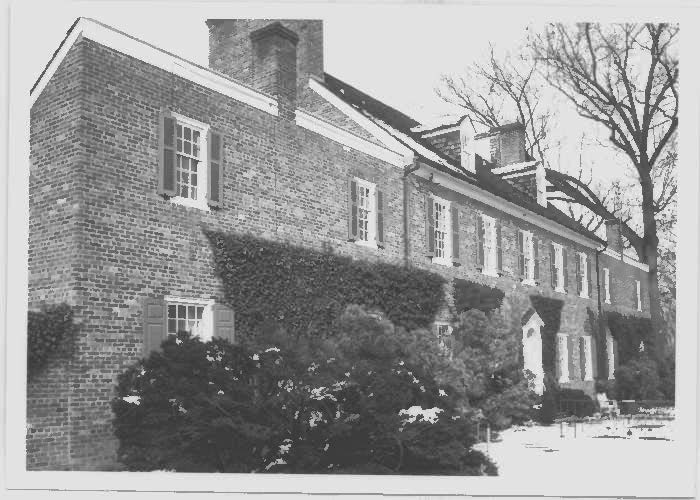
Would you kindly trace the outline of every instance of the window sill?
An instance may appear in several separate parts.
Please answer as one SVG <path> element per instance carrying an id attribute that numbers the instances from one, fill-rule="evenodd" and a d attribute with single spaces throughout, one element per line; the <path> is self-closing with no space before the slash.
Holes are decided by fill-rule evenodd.
<path id="1" fill-rule="evenodd" d="M 354 241 L 357 245 L 369 248 L 376 249 L 378 248 L 376 241 L 356 240 Z"/>
<path id="2" fill-rule="evenodd" d="M 493 270 L 490 270 L 482 269 L 482 274 L 496 278 L 500 277 L 500 275 L 497 271 Z"/>
<path id="3" fill-rule="evenodd" d="M 169 198 L 171 203 L 201 210 L 206 212 L 210 212 L 210 208 L 206 202 L 207 201 L 193 200 L 189 198 L 185 198 L 178 196 Z"/>
<path id="4" fill-rule="evenodd" d="M 589 295 L 585 294 L 579 294 L 580 299 L 581 298 L 588 299 L 590 298 Z"/>
<path id="5" fill-rule="evenodd" d="M 567 293 L 565 289 L 561 288 L 555 288 L 555 290 L 554 291 L 558 293 L 565 294 Z"/>
<path id="6" fill-rule="evenodd" d="M 433 257 L 432 260 L 433 263 L 449 267 L 453 267 L 453 260 L 442 257 Z"/>

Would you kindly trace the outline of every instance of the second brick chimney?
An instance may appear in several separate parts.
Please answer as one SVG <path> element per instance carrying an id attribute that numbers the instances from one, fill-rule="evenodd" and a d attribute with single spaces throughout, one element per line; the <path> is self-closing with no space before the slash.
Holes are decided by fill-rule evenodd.
<path id="1" fill-rule="evenodd" d="M 620 220 L 617 219 L 605 220 L 606 235 L 607 243 L 607 248 L 616 252 L 621 253 L 623 249 L 623 245 L 620 227 Z"/>
<path id="2" fill-rule="evenodd" d="M 296 107 L 297 85 L 297 50 L 298 36 L 279 22 L 274 22 L 249 34 L 252 46 L 251 57 L 251 83 L 253 87 L 277 98 L 280 116 L 293 120 Z"/>

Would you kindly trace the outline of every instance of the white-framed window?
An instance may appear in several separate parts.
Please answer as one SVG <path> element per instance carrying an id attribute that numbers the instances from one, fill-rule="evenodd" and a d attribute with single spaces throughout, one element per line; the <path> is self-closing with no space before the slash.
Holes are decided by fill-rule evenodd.
<path id="1" fill-rule="evenodd" d="M 604 289 L 605 299 L 604 299 L 606 304 L 611 304 L 610 287 L 610 275 L 609 268 L 603 268 Z"/>
<path id="2" fill-rule="evenodd" d="M 560 383 L 570 382 L 569 365 L 569 336 L 562 333 L 557 333 L 557 357 L 558 381 Z"/>
<path id="3" fill-rule="evenodd" d="M 614 380 L 615 363 L 615 354 L 614 341 L 612 336 L 608 335 L 606 338 L 606 345 L 608 368 L 608 380 Z"/>
<path id="4" fill-rule="evenodd" d="M 356 243 L 376 247 L 376 202 L 376 185 L 372 183 L 356 177 L 357 187 L 357 221 L 358 223 Z"/>
<path id="5" fill-rule="evenodd" d="M 439 348 L 447 355 L 451 355 L 453 348 L 453 343 L 452 328 L 449 323 L 443 322 L 436 322 L 435 326 L 436 330 L 437 339 Z"/>
<path id="6" fill-rule="evenodd" d="M 452 244 L 451 229 L 451 225 L 450 202 L 433 196 L 433 204 L 432 208 L 433 212 L 434 230 L 434 254 L 433 261 L 445 265 L 452 266 L 451 255 Z"/>
<path id="7" fill-rule="evenodd" d="M 585 298 L 589 298 L 588 281 L 588 268 L 587 255 L 583 252 L 576 252 L 577 264 L 577 269 L 578 271 L 577 276 L 579 291 L 579 296 Z"/>
<path id="8" fill-rule="evenodd" d="M 555 284 L 555 292 L 566 293 L 564 279 L 563 249 L 562 245 L 557 243 L 552 243 L 554 250 L 555 257 L 554 264 L 554 272 L 556 277 Z"/>
<path id="9" fill-rule="evenodd" d="M 193 207 L 208 211 L 207 197 L 208 181 L 207 162 L 209 125 L 176 113 L 170 113 L 175 122 L 175 195 L 169 199 L 175 203 Z"/>
<path id="10" fill-rule="evenodd" d="M 523 279 L 522 280 L 522 284 L 535 285 L 535 260 L 534 241 L 532 232 L 528 231 L 522 231 L 521 229 L 519 238 L 522 238 L 522 253 L 520 265 Z"/>
<path id="11" fill-rule="evenodd" d="M 482 273 L 494 276 L 498 276 L 498 258 L 497 223 L 495 218 L 485 214 L 481 214 L 484 231 L 484 267 Z"/>
<path id="12" fill-rule="evenodd" d="M 197 336 L 203 341 L 211 340 L 213 333 L 212 310 L 213 302 L 205 300 L 176 297 L 166 297 L 165 299 L 167 310 L 167 335 L 175 335 L 180 332 L 185 331 L 189 333 L 193 336 Z"/>
<path id="13" fill-rule="evenodd" d="M 638 311 L 642 311 L 641 294 L 641 284 L 639 280 L 635 280 L 635 289 L 636 307 Z"/>

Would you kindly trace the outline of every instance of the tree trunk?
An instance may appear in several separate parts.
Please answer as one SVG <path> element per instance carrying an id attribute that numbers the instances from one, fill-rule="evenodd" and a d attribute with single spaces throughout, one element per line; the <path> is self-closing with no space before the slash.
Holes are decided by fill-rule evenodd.
<path id="1" fill-rule="evenodd" d="M 658 275 L 658 241 L 654 202 L 653 184 L 650 174 L 650 168 L 642 168 L 638 169 L 640 173 L 640 180 L 642 191 L 642 209 L 644 229 L 643 246 L 644 251 L 643 255 L 639 255 L 640 260 L 648 265 L 649 269 L 647 283 L 650 306 L 650 311 L 652 327 L 652 333 L 654 337 L 654 353 L 658 361 L 662 360 L 665 353 L 665 341 L 663 331 L 664 320 L 660 302 L 660 295 Z"/>

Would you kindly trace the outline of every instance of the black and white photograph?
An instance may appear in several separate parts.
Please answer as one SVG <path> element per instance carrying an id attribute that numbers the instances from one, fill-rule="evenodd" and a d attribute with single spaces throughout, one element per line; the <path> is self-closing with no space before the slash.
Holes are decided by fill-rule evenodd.
<path id="1" fill-rule="evenodd" d="M 622 3 L 609 6 L 448 2 L 124 2 L 10 3 L 8 23 L 7 238 L 3 305 L 6 323 L 6 489 L 342 494 L 695 497 L 697 463 L 698 74 L 691 61 L 699 36 L 696 6 Z"/>

